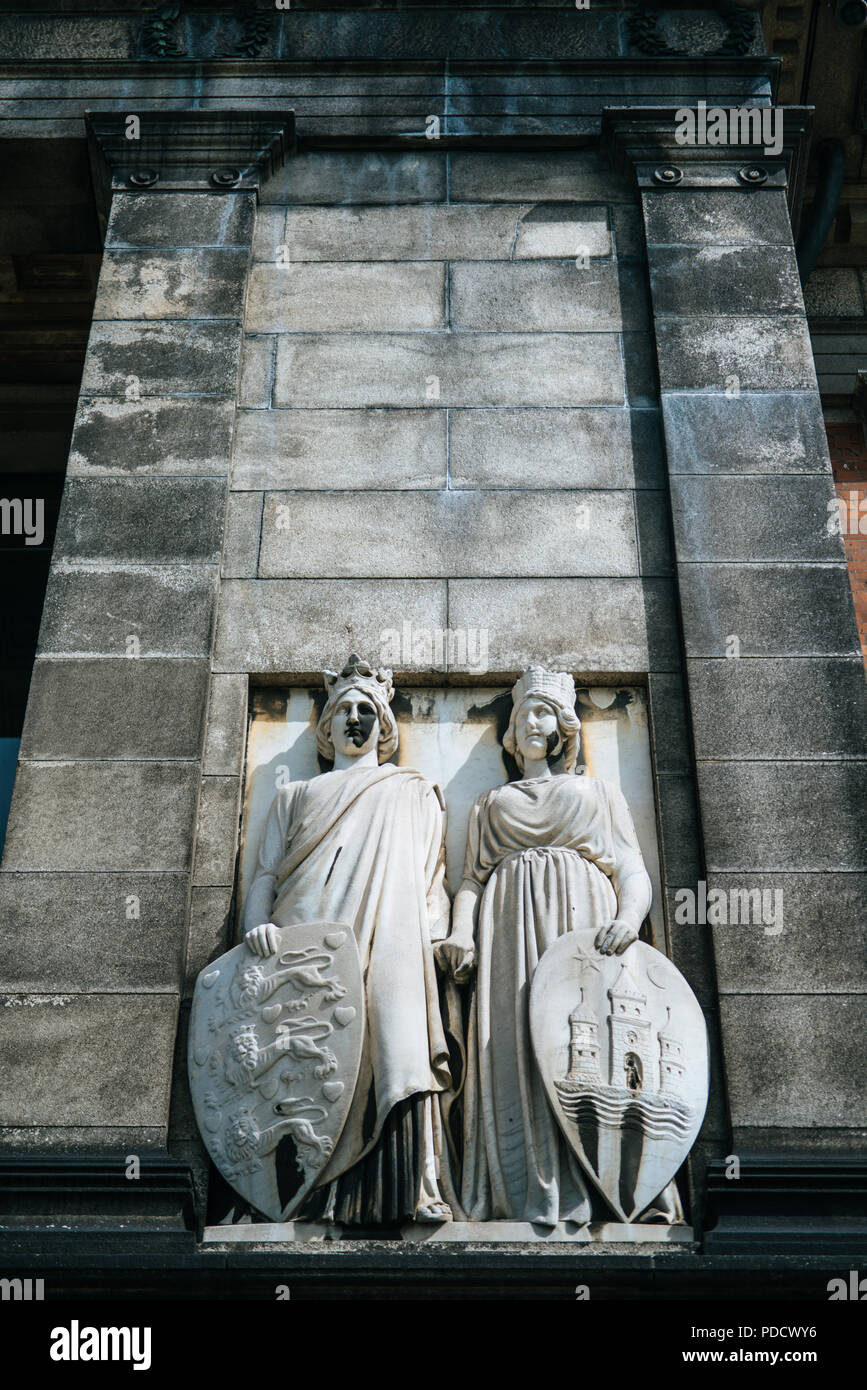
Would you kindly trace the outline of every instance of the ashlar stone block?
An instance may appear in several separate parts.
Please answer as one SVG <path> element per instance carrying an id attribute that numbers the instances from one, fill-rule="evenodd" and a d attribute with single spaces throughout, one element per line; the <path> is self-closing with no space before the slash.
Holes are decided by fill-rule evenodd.
<path id="1" fill-rule="evenodd" d="M 794 251 L 779 247 L 770 255 L 766 246 L 715 246 L 654 247 L 650 259 L 650 279 L 655 314 L 735 316 L 803 312 L 804 304 Z"/>
<path id="2" fill-rule="evenodd" d="M 650 410 L 586 407 L 575 409 L 544 408 L 452 410 L 449 415 L 449 475 L 453 488 L 549 488 L 603 487 L 626 488 L 663 485 L 664 475 L 658 413 Z"/>
<path id="3" fill-rule="evenodd" d="M 35 662 L 20 755 L 32 759 L 188 758 L 198 756 L 202 741 L 203 709 L 207 688 L 207 663 L 202 660 L 156 660 L 145 658 L 82 660 L 40 658 Z"/>
<path id="4" fill-rule="evenodd" d="M 446 415 L 444 410 L 371 409 L 367 410 L 295 410 L 240 411 L 237 418 L 232 477 L 234 489 L 327 489 L 343 488 L 379 490 L 428 489 L 446 486 L 447 458 Z"/>
<path id="5" fill-rule="evenodd" d="M 453 201 L 582 201 L 590 203 L 634 202 L 635 194 L 627 179 L 612 169 L 609 162 L 599 155 L 577 151 L 555 151 L 511 152 L 453 152 L 450 157 L 450 196 Z"/>
<path id="6" fill-rule="evenodd" d="M 409 631 L 403 668 L 408 671 L 430 671 L 429 643 L 414 644 L 414 633 L 429 634 L 448 629 L 445 581 L 432 580 L 317 579 L 224 582 L 221 587 L 213 668 L 218 672 L 283 673 L 289 671 L 319 682 L 335 651 L 345 646 L 373 654 L 385 652 L 389 633 Z"/>
<path id="7" fill-rule="evenodd" d="M 232 886 L 235 869 L 235 853 L 238 831 L 238 807 L 240 787 L 238 776 L 206 776 L 202 778 L 198 815 L 196 846 L 192 882 L 197 885 L 215 885 Z"/>
<path id="8" fill-rule="evenodd" d="M 671 473 L 825 473 L 829 470 L 827 440 L 815 392 L 740 391 L 726 395 L 721 388 L 718 394 L 664 391 L 662 401 L 667 456 Z"/>
<path id="9" fill-rule="evenodd" d="M 696 754 L 699 759 L 842 758 L 867 757 L 867 710 L 863 663 L 859 658 L 742 658 L 688 661 L 690 700 L 694 719 Z"/>
<path id="10" fill-rule="evenodd" d="M 867 763 L 850 760 L 813 762 L 760 760 L 749 762 L 699 762 L 697 770 L 709 871 L 849 871 L 867 868 L 867 847 L 863 834 L 863 808 L 867 800 Z"/>
<path id="11" fill-rule="evenodd" d="M 662 318 L 657 321 L 657 350 L 661 389 L 731 390 L 815 390 L 816 380 L 811 344 L 805 318 L 780 314 L 724 319 L 708 316 Z"/>
<path id="12" fill-rule="evenodd" d="M 145 397 L 194 392 L 234 395 L 240 348 L 240 327 L 233 322 L 215 321 L 177 322 L 93 322 L 81 384 L 82 393 L 133 400 Z"/>
<path id="13" fill-rule="evenodd" d="M 395 335 L 373 333 L 355 337 L 344 335 L 284 335 L 278 339 L 275 402 L 278 406 L 357 407 L 396 406 L 409 407 L 623 404 L 624 388 L 619 338 L 614 334 L 439 334 Z"/>
<path id="14" fill-rule="evenodd" d="M 788 656 L 861 655 L 854 619 L 849 571 L 843 563 L 692 564 L 680 566 L 679 583 L 684 631 L 690 654 L 695 657 L 733 656 L 770 658 Z"/>
<path id="15" fill-rule="evenodd" d="M 623 328 L 639 329 L 646 326 L 646 312 L 636 275 L 612 262 L 576 264 L 574 259 L 565 261 L 479 262 L 455 263 L 451 270 L 451 321 L 455 328 L 497 332 L 544 331 L 567 332 L 618 332 Z"/>
<path id="16" fill-rule="evenodd" d="M 242 767 L 246 725 L 248 682 L 244 676 L 213 675 L 211 679 L 205 744 L 203 758 L 203 773 L 208 774 L 240 774 Z"/>
<path id="17" fill-rule="evenodd" d="M 113 565 L 100 561 L 54 561 L 41 621 L 39 654 L 126 656 L 136 652 L 140 657 L 208 655 L 217 581 L 217 566 L 169 565 Z"/>
<path id="18" fill-rule="evenodd" d="M 620 677 L 654 668 L 676 667 L 678 661 L 673 594 L 664 582 L 622 578 L 450 579 L 449 584 L 449 623 L 454 630 L 485 632 L 489 668 L 496 671 L 520 671 L 534 661 L 580 673 Z"/>
<path id="19" fill-rule="evenodd" d="M 456 575 L 634 575 L 637 563 L 632 497 L 629 492 L 589 491 L 561 492 L 463 492 L 370 494 L 366 493 L 276 493 L 266 495 L 259 566 L 260 577 L 345 577 L 386 574 L 398 577 L 448 577 Z"/>
<path id="20" fill-rule="evenodd" d="M 702 561 L 838 561 L 842 558 L 841 541 L 832 524 L 837 515 L 830 475 L 810 477 L 671 477 L 672 510 L 679 563 Z"/>
<path id="21" fill-rule="evenodd" d="M 659 244 L 761 246 L 792 247 L 792 233 L 785 193 L 781 190 L 678 190 L 673 196 L 669 191 L 649 192 L 643 198 L 647 245 Z"/>
<path id="22" fill-rule="evenodd" d="M 113 195 L 106 239 L 107 245 L 113 248 L 122 246 L 163 248 L 170 247 L 233 246 L 248 247 L 253 232 L 256 196 L 253 192 L 216 194 L 210 193 L 131 193 L 120 191 Z"/>
<path id="23" fill-rule="evenodd" d="M 158 563 L 173 560 L 189 563 L 205 563 L 219 560 L 226 483 L 222 478 L 71 479 L 67 482 L 57 530 L 55 553 L 56 557 Z"/>
<path id="24" fill-rule="evenodd" d="M 786 873 L 738 875 L 714 873 L 711 886 L 722 891 L 726 920 L 709 928 L 683 927 L 684 931 L 712 930 L 719 991 L 723 994 L 854 994 L 863 990 L 863 963 L 867 946 L 867 873 Z"/>
<path id="25" fill-rule="evenodd" d="M 263 496 L 258 492 L 233 492 L 229 494 L 226 513 L 223 557 L 221 571 L 223 577 L 236 577 L 255 576 L 258 562 Z"/>
<path id="26" fill-rule="evenodd" d="M 0 872 L 0 912 L 5 926 L 0 941 L 0 973 L 8 990 L 39 993 L 172 991 L 177 989 L 183 953 L 187 882 L 184 874 L 46 873 L 21 874 Z"/>
<path id="27" fill-rule="evenodd" d="M 161 398 L 132 401 L 83 397 L 80 401 L 68 467 L 68 476 L 150 475 L 225 475 L 229 472 L 234 402 L 204 398 Z"/>
<path id="28" fill-rule="evenodd" d="M 446 195 L 446 154 L 423 151 L 347 151 L 312 151 L 296 155 L 263 184 L 260 194 L 262 204 L 385 204 L 442 201 Z"/>
<path id="29" fill-rule="evenodd" d="M 845 995 L 722 995 L 720 1005 L 731 1121 L 734 1126 L 858 1128 L 867 1124 L 867 1096 L 861 1081 L 861 1046 L 864 994 Z"/>
<path id="30" fill-rule="evenodd" d="M 168 1120 L 169 1085 L 178 1011 L 177 993 L 59 994 L 41 992 L 37 994 L 6 994 L 0 998 L 0 1070 L 16 1079 L 15 1092 L 7 1092 L 3 1121 L 9 1126 L 33 1127 L 165 1128 Z"/>
<path id="31" fill-rule="evenodd" d="M 441 263 L 405 262 L 377 262 L 287 263 L 274 266 L 258 264 L 252 269 L 246 315 L 246 330 L 254 333 L 323 331 L 406 332 L 442 327 L 445 319 L 445 269 Z"/>
<path id="32" fill-rule="evenodd" d="M 154 250 L 150 251 L 108 248 L 103 256 L 93 321 L 107 320 L 240 319 L 243 309 L 249 252 L 245 249 Z"/>
<path id="33" fill-rule="evenodd" d="M 238 400 L 240 407 L 267 409 L 271 405 L 274 382 L 276 347 L 277 340 L 275 336 L 263 336 L 253 337 L 245 335 L 242 344 Z"/>
<path id="34" fill-rule="evenodd" d="M 172 872 L 189 868 L 197 786 L 196 764 L 185 762 L 24 762 L 19 764 L 5 844 L 3 865 L 5 870 L 136 871 Z"/>

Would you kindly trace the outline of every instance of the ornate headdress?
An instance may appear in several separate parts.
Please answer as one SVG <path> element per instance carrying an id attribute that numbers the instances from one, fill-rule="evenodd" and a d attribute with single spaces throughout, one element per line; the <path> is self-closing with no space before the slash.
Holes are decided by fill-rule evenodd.
<path id="1" fill-rule="evenodd" d="M 565 672 L 550 671 L 539 665 L 530 665 L 522 674 L 512 688 L 513 707 L 509 725 L 503 739 L 503 746 L 515 759 L 523 771 L 523 758 L 518 747 L 515 731 L 517 715 L 520 705 L 529 697 L 539 698 L 549 703 L 556 712 L 563 743 L 562 753 L 566 770 L 572 772 L 576 764 L 581 724 L 575 712 L 576 691 L 573 677 Z"/>
<path id="2" fill-rule="evenodd" d="M 317 748 L 326 759 L 333 760 L 334 750 L 331 738 L 331 724 L 333 709 L 346 690 L 357 689 L 366 695 L 377 710 L 380 724 L 379 761 L 383 762 L 392 756 L 398 745 L 397 723 L 389 706 L 394 696 L 393 671 L 382 667 L 375 669 L 353 652 L 340 672 L 325 670 L 322 675 L 327 697 L 316 731 Z"/>
<path id="3" fill-rule="evenodd" d="M 368 692 L 377 699 L 390 703 L 394 694 L 392 670 L 380 667 L 376 671 L 353 651 L 343 668 L 339 673 L 328 670 L 323 671 L 323 679 L 329 703 L 337 699 L 347 688 L 355 688 Z"/>
<path id="4" fill-rule="evenodd" d="M 512 688 L 513 707 L 517 707 L 527 695 L 535 695 L 550 701 L 558 706 L 563 706 L 574 710 L 576 694 L 573 677 L 565 672 L 550 671 L 538 665 L 532 665 L 525 669 Z"/>

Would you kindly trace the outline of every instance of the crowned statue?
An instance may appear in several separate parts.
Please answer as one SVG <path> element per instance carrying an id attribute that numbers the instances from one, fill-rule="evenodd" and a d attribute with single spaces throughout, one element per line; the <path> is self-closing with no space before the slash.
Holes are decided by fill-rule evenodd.
<path id="1" fill-rule="evenodd" d="M 342 670 L 324 672 L 326 696 L 315 730 L 316 749 L 331 769 L 280 788 L 266 818 L 242 915 L 243 941 L 200 973 L 192 1007 L 190 1061 L 193 1100 L 205 1144 L 226 1178 L 254 1209 L 274 1220 L 391 1228 L 414 1222 L 528 1223 L 569 1234 L 595 1221 L 680 1223 L 684 1218 L 674 1178 L 698 1132 L 707 1099 L 707 1038 L 701 1008 L 674 963 L 639 936 L 651 903 L 651 884 L 627 803 L 617 786 L 578 770 L 580 730 L 573 676 L 532 664 L 515 683 L 503 745 L 521 775 L 478 796 L 470 810 L 464 870 L 452 912 L 445 884 L 444 803 L 437 787 L 418 772 L 390 761 L 399 748 L 392 673 L 351 656 Z"/>
<path id="2" fill-rule="evenodd" d="M 442 1222 L 452 1216 L 438 1185 L 439 1111 L 434 1099 L 450 1087 L 447 1040 L 441 1018 L 433 948 L 447 933 L 450 903 L 444 887 L 444 808 L 438 789 L 416 771 L 388 762 L 398 747 L 398 727 L 392 711 L 392 671 L 372 667 L 353 653 L 340 672 L 325 672 L 326 701 L 316 728 L 316 747 L 333 769 L 311 779 L 288 784 L 277 793 L 265 825 L 242 919 L 246 944 L 255 955 L 267 959 L 277 948 L 277 929 L 323 919 L 352 926 L 364 977 L 365 1036 L 354 1094 L 340 1137 L 299 1217 L 331 1220 L 347 1225 L 387 1225 L 403 1221 Z"/>
<path id="3" fill-rule="evenodd" d="M 530 989 L 540 958 L 561 937 L 574 931 L 592 932 L 592 947 L 601 956 L 622 956 L 636 940 L 651 902 L 651 885 L 628 808 L 620 790 L 603 780 L 575 773 L 580 731 L 573 677 L 531 665 L 513 686 L 511 719 L 502 742 L 524 776 L 478 797 L 471 811 L 463 879 L 455 900 L 451 935 L 436 951 L 440 961 L 460 984 L 475 974 L 469 1012 L 460 1201 L 462 1219 L 473 1221 L 507 1220 L 553 1226 L 569 1221 L 582 1225 L 607 1213 L 549 1103 L 531 1042 Z M 654 1205 L 654 1217 L 673 1222 L 682 1217 L 674 1185 Z"/>

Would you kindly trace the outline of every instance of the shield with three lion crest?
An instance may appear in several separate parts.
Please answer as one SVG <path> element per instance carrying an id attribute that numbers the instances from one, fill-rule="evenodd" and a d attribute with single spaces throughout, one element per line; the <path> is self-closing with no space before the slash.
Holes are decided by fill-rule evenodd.
<path id="1" fill-rule="evenodd" d="M 565 933 L 542 955 L 531 983 L 530 1016 L 533 1047 L 549 1100 L 562 1131 L 584 1169 L 620 1221 L 634 1222 L 671 1181 L 695 1142 L 705 1111 L 708 1093 L 708 1051 L 706 1027 L 701 1007 L 683 976 L 666 956 L 641 940 L 632 943 L 622 955 L 604 956 L 594 948 L 594 930 L 581 929 Z"/>
<path id="2" fill-rule="evenodd" d="M 290 1220 L 324 1172 L 345 1123 L 357 1079 L 364 1032 L 364 989 L 359 956 L 352 927 L 342 922 L 315 922 L 276 928 L 277 952 L 266 959 L 255 955 L 246 944 L 236 946 L 200 973 L 195 988 L 190 1029 L 189 1074 L 195 1117 L 210 1157 L 232 1188 L 253 1207 L 275 1222 Z"/>

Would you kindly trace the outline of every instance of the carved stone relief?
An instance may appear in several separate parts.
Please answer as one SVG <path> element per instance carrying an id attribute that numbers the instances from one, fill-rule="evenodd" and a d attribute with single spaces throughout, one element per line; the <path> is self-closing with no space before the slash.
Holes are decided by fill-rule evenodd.
<path id="1" fill-rule="evenodd" d="M 584 1232 L 591 1222 L 682 1224 L 684 1215 L 673 1179 L 698 1134 L 707 1098 L 707 1042 L 702 1010 L 674 965 L 647 941 L 656 867 L 649 768 L 639 692 L 576 689 L 570 675 L 531 666 L 511 690 L 395 694 L 390 671 L 375 671 L 353 654 L 340 673 L 325 672 L 325 695 L 315 705 L 300 691 L 252 737 L 242 872 L 243 942 L 202 973 L 195 994 L 190 1056 L 194 1105 L 207 1147 L 226 1178 L 251 1207 L 272 1221 L 328 1222 L 369 1228 L 421 1223 L 525 1223 L 527 1229 Z M 621 788 L 626 783 L 644 802 L 640 836 Z M 446 803 L 451 814 L 450 871 L 446 879 Z M 450 705 L 455 730 L 441 726 Z M 410 753 L 428 775 L 404 764 Z"/>
<path id="2" fill-rule="evenodd" d="M 210 1156 L 232 1187 L 255 1209 L 277 1221 L 290 1219 L 327 1165 L 346 1120 L 358 1071 L 363 1039 L 363 984 L 355 939 L 344 925 L 323 922 L 278 929 L 276 954 L 266 961 L 256 957 L 245 943 L 236 947 L 199 976 L 194 997 L 190 1033 L 191 1088 L 197 1121 Z M 289 1150 L 282 1163 L 275 1156 L 281 1144 Z"/>

